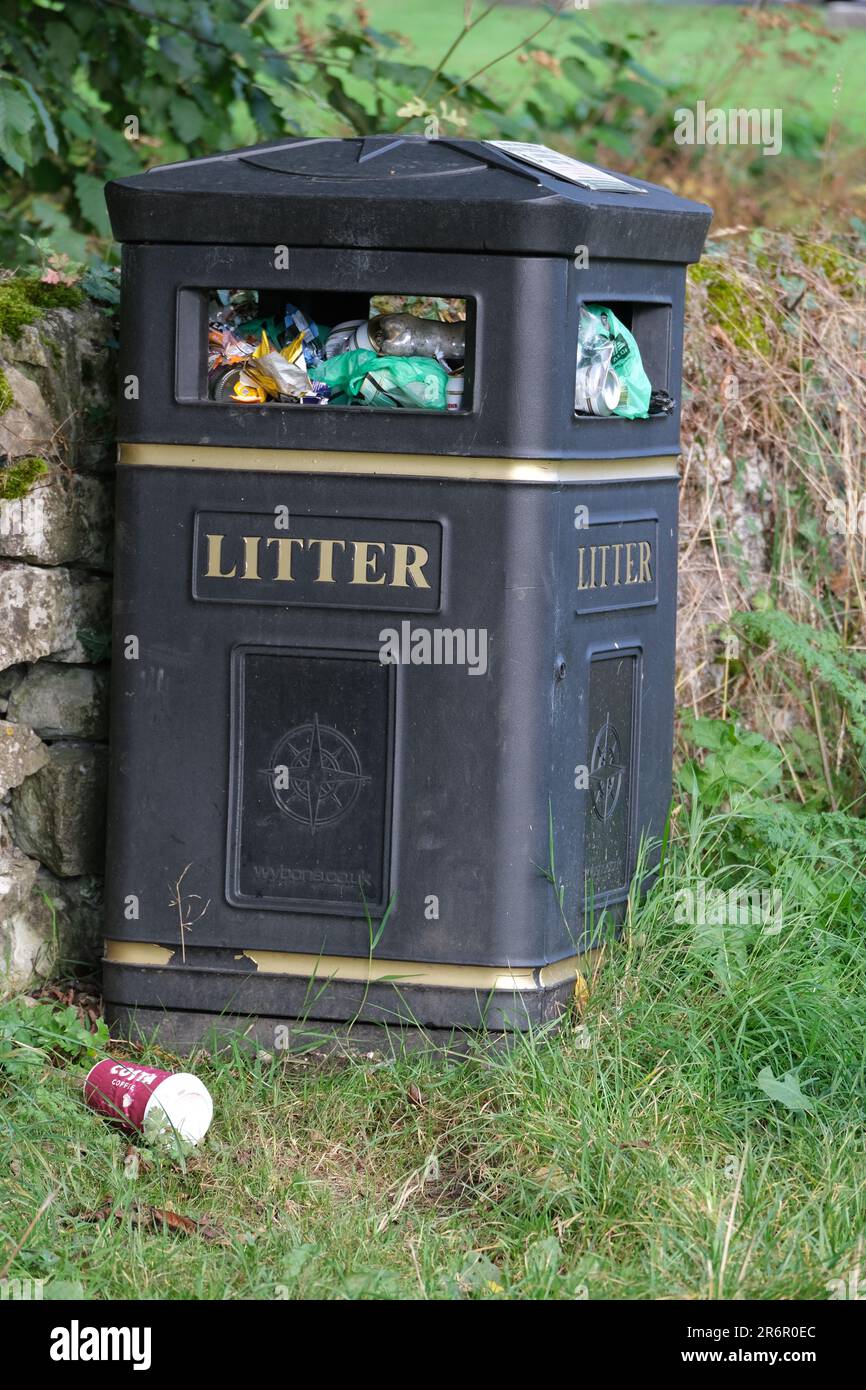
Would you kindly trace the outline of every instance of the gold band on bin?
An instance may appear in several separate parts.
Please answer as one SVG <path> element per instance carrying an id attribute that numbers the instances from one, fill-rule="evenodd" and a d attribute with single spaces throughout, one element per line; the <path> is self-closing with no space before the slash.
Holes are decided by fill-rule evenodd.
<path id="1" fill-rule="evenodd" d="M 474 482 L 550 483 L 601 482 L 678 477 L 678 458 L 672 455 L 646 458 L 608 459 L 544 459 L 470 458 L 439 455 L 414 455 L 268 449 L 239 447 L 128 443 L 119 446 L 119 463 L 123 466 L 227 470 L 348 476 L 406 477 Z"/>
<path id="2" fill-rule="evenodd" d="M 483 992 L 501 991 L 532 992 L 574 980 L 591 965 L 593 953 L 570 957 L 539 968 L 435 963 L 293 953 L 255 949 L 238 952 L 236 958 L 246 957 L 262 972 L 325 980 L 338 980 L 362 983 L 390 982 L 396 985 L 417 985 L 470 989 Z M 105 940 L 105 959 L 112 963 L 137 966 L 166 966 L 177 952 L 162 945 L 132 941 Z"/>

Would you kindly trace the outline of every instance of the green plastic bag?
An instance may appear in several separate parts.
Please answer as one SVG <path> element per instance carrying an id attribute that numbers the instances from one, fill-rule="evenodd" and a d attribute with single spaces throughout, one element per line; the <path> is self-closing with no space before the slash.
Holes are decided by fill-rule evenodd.
<path id="1" fill-rule="evenodd" d="M 341 353 L 311 369 L 309 373 L 311 379 L 325 382 L 334 393 L 339 392 L 351 397 L 355 396 L 366 373 L 367 366 L 377 360 L 377 354 L 369 348 Z"/>
<path id="2" fill-rule="evenodd" d="M 577 367 L 581 368 L 600 358 L 614 371 L 621 385 L 621 397 L 613 413 L 626 418 L 647 418 L 652 387 L 643 366 L 638 346 L 633 336 L 609 308 L 601 305 L 583 305 L 580 314 Z"/>
<path id="3" fill-rule="evenodd" d="M 311 379 L 325 382 L 333 391 L 340 392 L 367 405 L 434 409 L 445 410 L 448 373 L 434 358 L 382 356 L 371 350 L 358 349 L 342 353 L 309 370 Z"/>

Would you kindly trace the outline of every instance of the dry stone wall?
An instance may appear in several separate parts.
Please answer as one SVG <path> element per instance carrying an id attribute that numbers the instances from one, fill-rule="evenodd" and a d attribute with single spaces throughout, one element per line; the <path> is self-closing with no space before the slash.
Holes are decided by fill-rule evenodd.
<path id="1" fill-rule="evenodd" d="M 80 307 L 34 310 L 31 322 L 6 324 L 0 339 L 0 994 L 27 988 L 71 961 L 92 962 L 100 955 L 108 721 L 108 663 L 114 443 L 114 326 L 103 310 L 85 301 Z"/>

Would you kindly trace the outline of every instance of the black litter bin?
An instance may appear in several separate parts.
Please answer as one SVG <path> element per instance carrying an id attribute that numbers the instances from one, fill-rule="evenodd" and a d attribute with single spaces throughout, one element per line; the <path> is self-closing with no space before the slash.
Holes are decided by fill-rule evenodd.
<path id="1" fill-rule="evenodd" d="M 415 1024 L 427 1029 L 524 1029 L 556 1017 L 573 991 L 579 957 L 621 917 L 643 840 L 661 837 L 670 799 L 676 602 L 677 470 L 685 266 L 700 256 L 711 211 L 636 179 L 621 180 L 541 151 L 465 140 L 379 137 L 285 141 L 154 170 L 107 186 L 112 226 L 123 247 L 122 348 L 105 995 L 115 1031 L 162 1029 L 176 1044 L 190 1044 L 213 1021 L 253 1020 L 259 1037 L 273 1040 L 276 1025 Z M 610 415 L 626 333 L 629 329 L 655 394 L 647 419 Z M 579 327 L 605 310 L 612 352 L 575 393 Z M 395 313 L 442 323 L 409 326 L 410 355 L 377 320 Z"/>

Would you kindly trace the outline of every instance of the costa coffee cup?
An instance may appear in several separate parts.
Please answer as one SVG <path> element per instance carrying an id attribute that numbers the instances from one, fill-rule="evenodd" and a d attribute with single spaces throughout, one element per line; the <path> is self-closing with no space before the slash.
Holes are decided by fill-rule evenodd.
<path id="1" fill-rule="evenodd" d="M 141 1134 L 150 1142 L 164 1142 L 170 1145 L 176 1136 L 190 1145 L 197 1145 L 206 1133 L 213 1117 L 213 1101 L 206 1087 L 197 1077 L 188 1073 L 173 1073 L 165 1070 L 106 1059 L 92 1067 L 84 1082 L 84 1099 L 89 1107 L 128 1130 Z"/>

